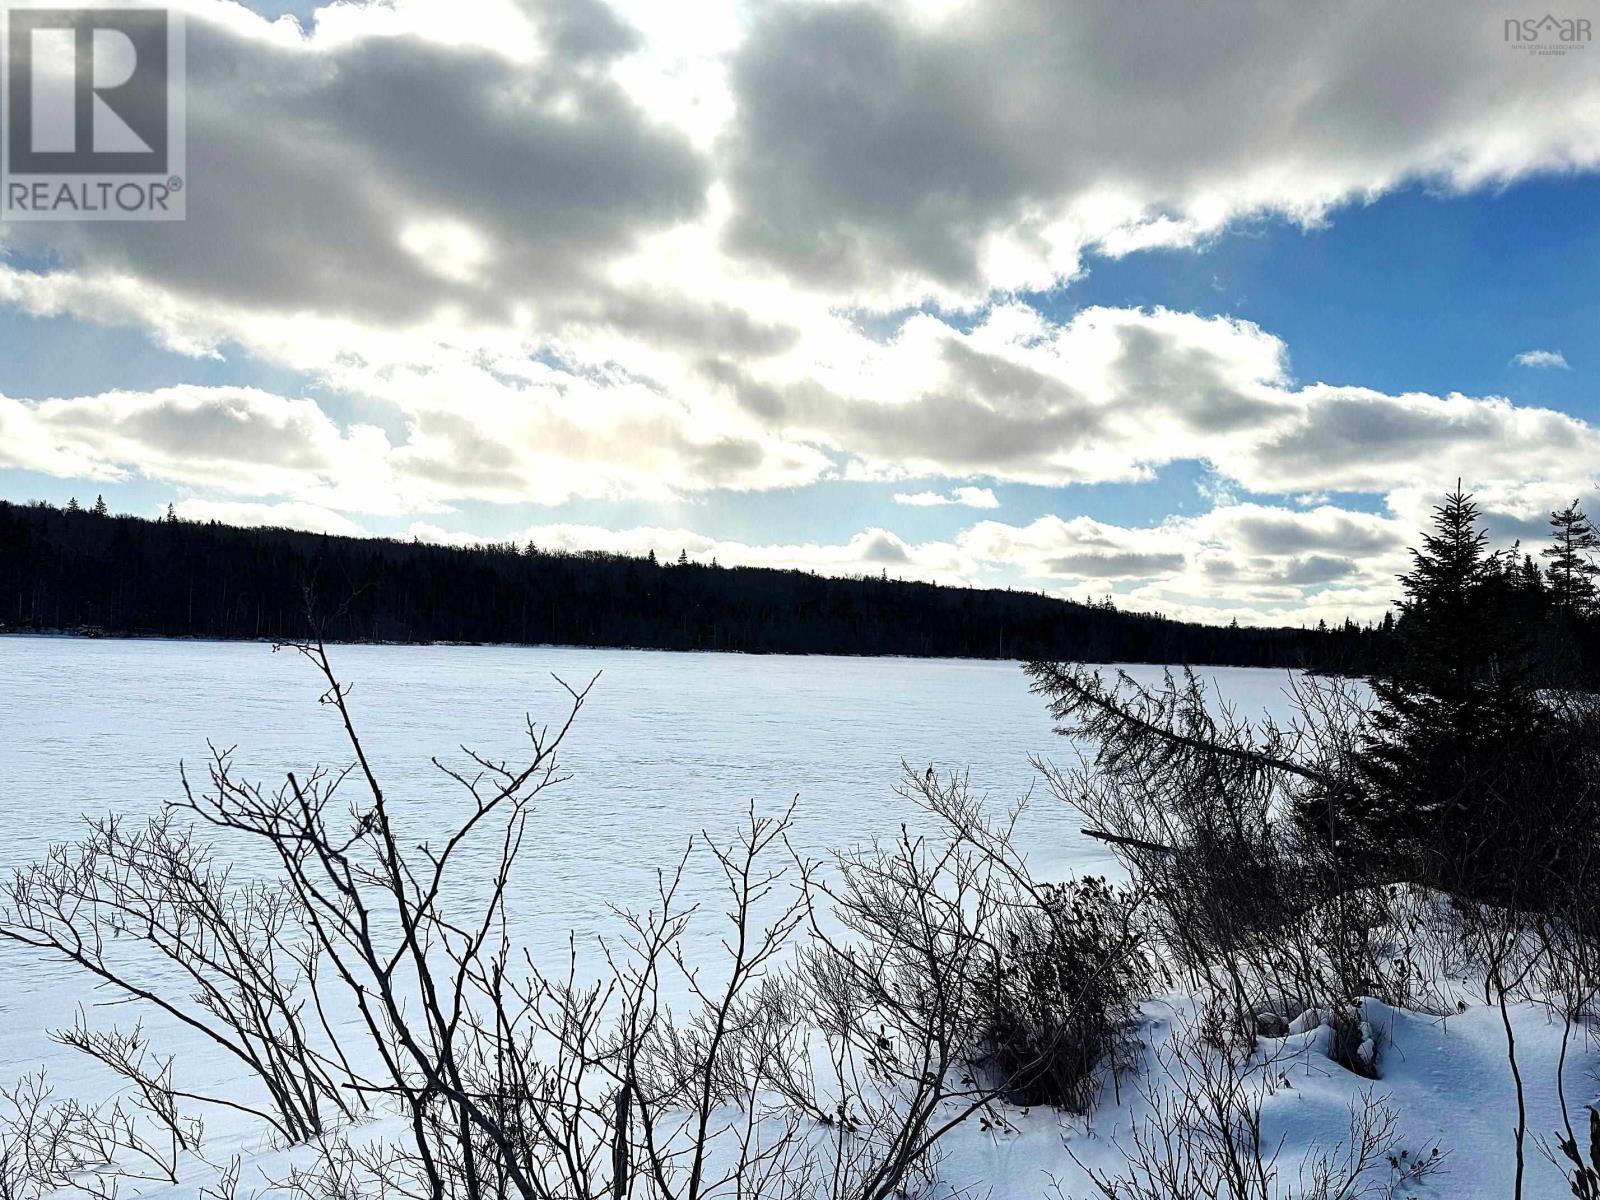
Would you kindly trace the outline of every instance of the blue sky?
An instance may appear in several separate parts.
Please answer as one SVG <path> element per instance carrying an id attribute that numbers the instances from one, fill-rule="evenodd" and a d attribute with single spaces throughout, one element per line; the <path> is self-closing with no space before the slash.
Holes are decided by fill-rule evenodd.
<path id="1" fill-rule="evenodd" d="M 1497 535 L 1534 536 L 1550 504 L 1594 491 L 1600 190 L 1593 65 L 1518 59 L 1455 8 L 1461 44 L 1404 66 L 1408 123 L 1355 90 L 1387 50 L 1341 37 L 1333 6 L 1319 104 L 1243 118 L 1227 83 L 1192 80 L 1195 128 L 1113 138 L 1114 113 L 1167 102 L 1147 74 L 1099 69 L 1128 52 L 1098 6 L 1076 6 L 1043 53 L 1023 0 L 923 22 L 892 6 L 722 5 L 704 45 L 688 44 L 646 6 L 543 0 L 508 11 L 502 5 L 287 8 L 301 24 L 268 26 L 227 3 L 197 3 L 190 13 L 190 159 L 203 169 L 185 226 L 0 226 L 0 497 L 61 501 L 103 493 L 113 509 L 461 541 L 507 538 L 745 561 L 1038 588 L 1214 620 L 1374 619 L 1430 499 L 1460 476 L 1478 491 Z M 233 60 L 318 81 L 274 122 L 247 112 L 251 82 L 221 68 Z M 360 166 L 280 201 L 261 189 L 315 184 L 314 170 L 273 132 L 315 118 L 316 137 Z M 962 87 L 966 63 L 1042 73 L 1023 112 Z M 1459 94 L 1449 54 L 1478 56 L 1491 78 Z M 1537 118 L 1510 144 L 1496 122 L 1510 100 Z M 818 52 L 842 74 L 821 91 L 795 63 Z M 1241 86 L 1300 98 L 1306 88 L 1270 72 Z M 260 178 L 236 179 L 223 168 L 240 151 L 265 162 Z M 532 90 L 537 109 L 503 125 L 506 96 Z M 393 129 L 351 117 L 368 97 Z M 416 86 L 386 107 L 381 92 L 404 77 Z M 444 109 L 459 125 L 434 133 L 430 113 Z M 464 174 L 441 184 L 431 162 Z"/>
<path id="2" fill-rule="evenodd" d="M 1600 323 L 1600 289 L 1594 285 L 1600 254 L 1600 177 L 1564 174 L 1456 196 L 1419 186 L 1334 211 L 1323 225 L 1305 230 L 1280 220 L 1249 224 L 1190 249 L 1160 251 L 1092 263 L 1087 277 L 1040 299 L 1046 310 L 1063 317 L 1078 306 L 1098 304 L 1170 307 L 1247 318 L 1286 340 L 1298 380 L 1361 384 L 1391 392 L 1416 391 L 1504 395 L 1524 404 L 1552 406 L 1591 420 L 1600 415 L 1592 342 Z M 1516 353 L 1542 346 L 1563 347 L 1571 371 L 1531 370 L 1513 364 Z"/>

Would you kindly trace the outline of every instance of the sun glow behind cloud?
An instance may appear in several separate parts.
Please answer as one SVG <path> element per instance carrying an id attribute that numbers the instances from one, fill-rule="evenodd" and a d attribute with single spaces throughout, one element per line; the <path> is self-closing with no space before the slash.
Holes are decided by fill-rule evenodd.
<path id="1" fill-rule="evenodd" d="M 1290 12 L 1222 23 L 1187 5 L 955 5 L 715 4 L 698 26 L 661 7 L 582 0 L 334 5 L 302 30 L 217 0 L 190 0 L 190 159 L 210 167 L 181 227 L 17 226 L 0 233 L 0 302 L 22 313 L 142 331 L 169 350 L 270 372 L 273 383 L 0 397 L 0 466 L 74 480 L 150 480 L 177 488 L 188 512 L 350 531 L 381 515 L 448 539 L 440 519 L 462 504 L 636 503 L 690 515 L 686 525 L 537 525 L 529 533 L 653 548 L 655 534 L 734 560 L 1116 594 L 1150 609 L 1265 620 L 1375 615 L 1389 600 L 1396 558 L 1444 464 L 1468 481 L 1508 531 L 1538 520 L 1540 504 L 1587 488 L 1600 434 L 1578 418 L 1489 395 L 1433 394 L 1295 379 L 1290 345 L 1253 321 L 1153 307 L 1093 306 L 1057 319 L 1016 297 L 1027 288 L 1072 287 L 1088 256 L 1193 248 L 1229 225 L 1268 216 L 1313 225 L 1341 207 L 1417 181 L 1451 192 L 1600 163 L 1600 81 L 1581 61 L 1537 65 L 1505 53 L 1491 4 L 1407 5 L 1379 33 L 1356 5 L 1327 7 L 1314 40 Z M 973 518 L 1008 504 L 1005 489 L 1137 483 L 1188 460 L 1206 463 L 1217 478 L 1215 509 L 1149 524 Z M 693 504 L 713 496 L 867 485 L 894 488 L 850 537 L 732 541 L 693 532 Z M 960 522 L 934 538 L 895 532 L 902 518 Z M 1566 368 L 1557 350 L 1518 354 L 1525 367 Z M 1381 517 L 1320 497 L 1373 496 Z M 1251 542 L 1268 523 L 1282 534 L 1269 550 Z M 1251 508 L 1229 492 L 1287 499 Z"/>

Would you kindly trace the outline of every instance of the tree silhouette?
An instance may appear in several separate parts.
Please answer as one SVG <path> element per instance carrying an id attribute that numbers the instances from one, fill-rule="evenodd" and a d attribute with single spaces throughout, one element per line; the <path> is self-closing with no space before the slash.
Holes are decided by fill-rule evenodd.
<path id="1" fill-rule="evenodd" d="M 1347 808 L 1348 827 L 1339 831 L 1347 850 L 1363 859 L 1425 865 L 1434 878 L 1449 871 L 1448 885 L 1483 895 L 1496 888 L 1496 856 L 1521 814 L 1506 804 L 1505 772 L 1541 742 L 1548 716 L 1539 699 L 1526 628 L 1516 618 L 1517 594 L 1511 585 L 1521 570 L 1518 555 L 1490 556 L 1474 502 L 1458 486 L 1434 512 L 1431 529 L 1412 553 L 1412 569 L 1400 577 L 1404 592 L 1398 631 L 1401 646 L 1394 670 L 1373 680 L 1376 707 L 1361 757 L 1365 793 Z"/>
<path id="2" fill-rule="evenodd" d="M 1551 560 L 1548 570 L 1552 598 L 1557 607 L 1568 613 L 1589 611 L 1594 605 L 1596 597 L 1595 577 L 1600 571 L 1591 557 L 1600 547 L 1600 537 L 1576 499 L 1563 509 L 1551 512 L 1550 521 L 1554 543 L 1541 553 Z"/>

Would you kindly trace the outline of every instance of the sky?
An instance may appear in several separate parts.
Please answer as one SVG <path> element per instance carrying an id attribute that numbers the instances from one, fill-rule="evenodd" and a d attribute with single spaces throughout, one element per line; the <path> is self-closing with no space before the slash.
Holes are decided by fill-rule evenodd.
<path id="1" fill-rule="evenodd" d="M 1550 510 L 1577 498 L 1599 510 L 1600 46 L 1540 54 L 1505 38 L 1506 5 L 1459 0 L 1215 7 L 1173 2 L 749 0 L 399 0 L 319 6 L 186 0 L 187 220 L 183 222 L 0 223 L 0 498 L 60 502 L 103 494 L 113 511 L 466 543 L 489 539 L 1025 589 L 1202 620 L 1277 623 L 1378 619 L 1432 504 L 1460 478 L 1499 545 L 1541 542 Z"/>

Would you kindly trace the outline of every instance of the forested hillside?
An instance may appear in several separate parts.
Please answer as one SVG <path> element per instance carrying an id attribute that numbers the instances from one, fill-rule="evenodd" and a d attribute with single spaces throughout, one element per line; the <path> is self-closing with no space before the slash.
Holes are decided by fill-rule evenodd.
<path id="1" fill-rule="evenodd" d="M 556 553 L 509 545 L 464 549 L 420 543 L 162 520 L 0 502 L 0 629 L 223 638 L 292 638 L 305 634 L 307 588 L 331 638 L 344 640 L 513 642 L 756 652 L 913 655 L 1316 667 L 1364 673 L 1382 660 L 1389 637 L 1382 629 L 1264 629 L 1204 626 L 1010 590 L 979 590 L 876 578 L 829 579 L 804 572 L 680 563 L 597 553 Z"/>

